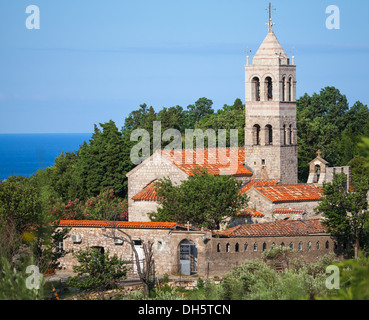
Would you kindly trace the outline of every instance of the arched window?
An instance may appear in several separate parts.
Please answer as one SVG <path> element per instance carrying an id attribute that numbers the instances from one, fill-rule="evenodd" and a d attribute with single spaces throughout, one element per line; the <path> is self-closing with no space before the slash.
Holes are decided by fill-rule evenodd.
<path id="1" fill-rule="evenodd" d="M 248 243 L 245 243 L 244 247 L 244 251 L 247 252 L 248 252 Z"/>
<path id="2" fill-rule="evenodd" d="M 253 127 L 253 144 L 256 145 L 260 145 L 260 126 L 256 124 Z"/>
<path id="3" fill-rule="evenodd" d="M 281 247 L 285 247 L 285 245 L 283 241 L 281 244 Z"/>
<path id="4" fill-rule="evenodd" d="M 293 132 L 292 125 L 290 125 L 289 128 L 289 144 L 292 145 L 293 137 Z"/>
<path id="5" fill-rule="evenodd" d="M 226 252 L 230 252 L 230 245 L 228 242 L 226 245 Z"/>
<path id="6" fill-rule="evenodd" d="M 266 249 L 266 243 L 264 241 L 263 246 L 263 251 L 267 250 Z"/>
<path id="7" fill-rule="evenodd" d="M 309 240 L 308 245 L 308 249 L 310 252 L 311 248 L 311 242 Z"/>
<path id="8" fill-rule="evenodd" d="M 254 77 L 252 80 L 252 94 L 253 100 L 258 101 L 260 101 L 260 81 L 258 77 Z"/>
<path id="9" fill-rule="evenodd" d="M 286 79 L 284 76 L 282 79 L 282 101 L 285 101 L 286 99 Z"/>
<path id="10" fill-rule="evenodd" d="M 318 183 L 320 178 L 321 170 L 321 169 L 320 165 L 315 165 L 315 174 L 314 183 Z"/>
<path id="11" fill-rule="evenodd" d="M 299 242 L 299 251 L 302 251 L 303 249 L 303 247 L 302 242 Z"/>
<path id="12" fill-rule="evenodd" d="M 329 241 L 326 241 L 325 247 L 328 251 L 329 247 Z"/>
<path id="13" fill-rule="evenodd" d="M 254 243 L 253 249 L 254 247 L 254 252 L 258 251 L 257 250 L 257 243 Z"/>
<path id="14" fill-rule="evenodd" d="M 271 77 L 266 77 L 265 81 L 266 95 L 266 100 L 268 101 L 272 101 L 273 99 L 273 82 Z"/>
<path id="15" fill-rule="evenodd" d="M 273 130 L 271 125 L 267 125 L 265 129 L 265 133 L 266 135 L 265 140 L 267 145 L 272 145 L 273 143 Z"/>
<path id="16" fill-rule="evenodd" d="M 221 252 L 221 246 L 218 242 L 217 247 L 217 252 Z"/>
<path id="17" fill-rule="evenodd" d="M 235 252 L 239 252 L 239 245 L 237 242 L 235 245 Z"/>
<path id="18" fill-rule="evenodd" d="M 286 139 L 287 141 L 286 136 L 286 125 L 283 125 L 283 145 L 286 145 Z"/>
<path id="19" fill-rule="evenodd" d="M 293 247 L 293 243 L 291 242 L 289 246 L 289 247 L 292 251 Z"/>
<path id="20" fill-rule="evenodd" d="M 320 250 L 320 242 L 318 241 L 316 245 L 317 250 Z"/>
<path id="21" fill-rule="evenodd" d="M 289 77 L 287 86 L 288 90 L 288 101 L 292 101 L 292 79 L 293 78 Z"/>

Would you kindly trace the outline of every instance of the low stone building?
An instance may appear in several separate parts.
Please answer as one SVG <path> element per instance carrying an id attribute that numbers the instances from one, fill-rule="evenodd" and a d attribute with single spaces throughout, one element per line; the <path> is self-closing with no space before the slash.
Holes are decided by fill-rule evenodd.
<path id="1" fill-rule="evenodd" d="M 127 222 L 85 221 L 60 221 L 60 228 L 70 228 L 69 237 L 63 242 L 63 248 L 70 252 L 60 260 L 62 268 L 70 270 L 77 262 L 72 253 L 87 247 L 94 247 L 104 252 L 109 251 L 110 255 L 114 254 L 126 261 L 133 261 L 134 257 L 132 249 L 128 243 L 119 241 L 119 234 L 116 229 L 125 230 L 132 238 L 140 260 L 144 258 L 142 246 L 143 242 L 151 241 L 153 245 L 153 255 L 156 275 L 160 276 L 166 274 L 183 274 L 187 275 L 196 274 L 201 277 L 222 276 L 234 266 L 239 265 L 247 261 L 262 257 L 262 253 L 274 245 L 283 245 L 292 249 L 300 256 L 307 261 L 314 261 L 330 252 L 334 252 L 338 256 L 342 255 L 342 251 L 326 231 L 319 219 L 292 220 L 243 225 L 227 229 L 221 232 L 212 232 L 192 227 L 169 222 Z M 118 237 L 114 238 L 114 234 Z"/>

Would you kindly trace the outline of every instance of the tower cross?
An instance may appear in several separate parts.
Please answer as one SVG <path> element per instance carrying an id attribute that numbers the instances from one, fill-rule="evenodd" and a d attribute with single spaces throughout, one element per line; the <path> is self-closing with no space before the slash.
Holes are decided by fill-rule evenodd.
<path id="1" fill-rule="evenodd" d="M 276 24 L 272 22 L 272 11 L 276 11 L 276 9 L 271 7 L 273 6 L 269 2 L 269 7 L 266 9 L 265 10 L 269 11 L 269 20 L 268 24 L 265 25 L 268 25 L 269 31 L 269 32 L 273 32 L 273 25 L 274 25 Z"/>
<path id="2" fill-rule="evenodd" d="M 247 49 L 242 52 L 246 53 L 247 57 L 247 65 L 249 65 L 249 53 L 253 52 L 250 50 L 249 49 L 248 45 L 246 48 Z"/>

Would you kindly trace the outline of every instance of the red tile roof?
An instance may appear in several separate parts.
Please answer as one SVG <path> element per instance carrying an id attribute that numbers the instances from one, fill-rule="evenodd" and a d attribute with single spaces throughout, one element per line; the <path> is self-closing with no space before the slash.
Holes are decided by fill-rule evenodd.
<path id="1" fill-rule="evenodd" d="M 246 217 L 257 217 L 261 218 L 265 215 L 253 209 L 249 208 L 247 208 L 247 209 L 243 211 L 236 214 L 237 216 L 242 218 Z"/>
<path id="2" fill-rule="evenodd" d="M 319 201 L 323 196 L 323 191 L 318 187 L 313 185 L 301 184 L 295 185 L 281 185 L 258 187 L 256 185 L 255 189 L 268 198 L 274 203 L 283 202 L 313 201 Z"/>
<path id="3" fill-rule="evenodd" d="M 322 233 L 326 233 L 326 230 L 322 223 L 320 219 L 312 219 L 308 220 L 287 220 L 271 222 L 242 225 L 227 229 L 221 232 L 218 232 L 218 235 L 222 236 L 231 237 L 270 236 L 291 236 L 306 235 Z"/>
<path id="4" fill-rule="evenodd" d="M 252 176 L 252 173 L 244 166 L 245 160 L 245 147 L 240 147 L 238 148 L 220 148 L 198 149 L 163 150 L 161 150 L 161 155 L 176 165 L 180 169 L 190 176 L 193 175 L 192 170 L 197 167 L 206 168 L 208 172 L 214 175 L 226 174 L 225 172 L 235 176 Z M 223 161 L 223 155 L 232 159 L 229 164 L 225 158 Z"/>
<path id="5" fill-rule="evenodd" d="M 246 192 L 250 189 L 255 186 L 270 186 L 275 185 L 279 183 L 279 180 L 251 180 L 250 182 L 245 185 L 245 186 L 241 188 L 241 194 L 245 193 Z"/>
<path id="6" fill-rule="evenodd" d="M 172 229 L 176 227 L 178 223 L 172 222 L 145 222 L 123 221 L 108 221 L 86 220 L 61 220 L 58 226 L 85 227 L 117 227 L 124 228 L 147 229 Z"/>
<path id="7" fill-rule="evenodd" d="M 131 198 L 135 201 L 158 201 L 162 199 L 162 198 L 157 196 L 155 188 L 155 182 L 157 181 L 155 181 L 151 183 L 138 193 L 134 196 Z"/>
<path id="8" fill-rule="evenodd" d="M 306 211 L 303 209 L 298 209 L 288 208 L 290 209 L 284 208 L 281 208 L 273 210 L 273 213 L 276 214 L 302 214 Z"/>

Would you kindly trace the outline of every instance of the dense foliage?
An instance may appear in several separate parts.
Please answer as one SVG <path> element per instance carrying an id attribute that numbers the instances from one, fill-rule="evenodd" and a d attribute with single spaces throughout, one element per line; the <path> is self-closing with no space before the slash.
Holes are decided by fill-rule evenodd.
<path id="1" fill-rule="evenodd" d="M 247 206 L 248 198 L 246 194 L 239 194 L 241 183 L 232 176 L 227 175 L 215 176 L 202 169 L 194 169 L 193 175 L 179 185 L 174 185 L 170 179 L 164 179 L 156 183 L 157 195 L 163 199 L 158 202 L 162 205 L 154 212 L 150 216 L 153 221 L 170 221 L 182 223 L 184 224 L 188 222 L 195 226 L 219 230 L 221 224 Z"/>
<path id="2" fill-rule="evenodd" d="M 80 250 L 74 254 L 78 262 L 78 265 L 74 266 L 73 269 L 77 276 L 70 277 L 66 283 L 71 287 L 78 288 L 85 292 L 94 291 L 102 291 L 117 287 L 117 282 L 126 278 L 127 269 L 124 261 L 123 261 L 115 255 L 110 256 L 108 252 L 102 252 L 95 248 L 87 248 L 84 250 Z"/>

